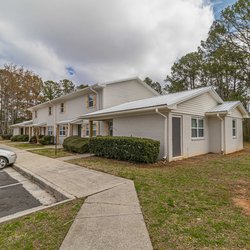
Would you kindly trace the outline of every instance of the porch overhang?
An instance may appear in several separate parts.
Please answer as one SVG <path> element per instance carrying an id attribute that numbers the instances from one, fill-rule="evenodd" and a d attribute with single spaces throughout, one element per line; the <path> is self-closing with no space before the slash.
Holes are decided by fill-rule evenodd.
<path id="1" fill-rule="evenodd" d="M 56 124 L 61 125 L 74 124 L 78 124 L 78 125 L 82 124 L 82 119 L 76 118 L 74 119 L 67 120 L 61 121 L 60 121 Z"/>
<path id="2" fill-rule="evenodd" d="M 44 123 L 39 123 L 31 125 L 34 127 L 46 127 L 47 126 L 47 122 L 42 122 Z"/>
<path id="3" fill-rule="evenodd" d="M 87 120 L 96 120 L 94 121 L 108 120 L 112 119 L 115 117 L 128 116 L 140 114 L 151 114 L 155 113 L 155 110 L 156 108 L 167 111 L 170 111 L 171 109 L 165 105 L 161 105 L 156 107 L 154 106 L 146 108 L 134 109 L 120 111 L 110 112 L 106 112 L 102 113 L 101 110 L 97 114 L 93 113 L 91 113 L 84 115 L 80 116 L 79 118 Z"/>

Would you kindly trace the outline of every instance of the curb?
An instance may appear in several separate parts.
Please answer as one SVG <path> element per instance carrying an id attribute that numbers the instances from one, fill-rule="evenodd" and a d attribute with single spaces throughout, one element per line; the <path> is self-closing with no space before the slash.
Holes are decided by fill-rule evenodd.
<path id="1" fill-rule="evenodd" d="M 51 183 L 36 175 L 32 172 L 26 169 L 25 169 L 17 164 L 14 164 L 13 167 L 15 170 L 39 186 L 43 189 L 44 189 L 53 196 L 54 196 L 57 202 L 59 202 L 71 199 L 75 199 L 76 197 L 68 193 Z"/>

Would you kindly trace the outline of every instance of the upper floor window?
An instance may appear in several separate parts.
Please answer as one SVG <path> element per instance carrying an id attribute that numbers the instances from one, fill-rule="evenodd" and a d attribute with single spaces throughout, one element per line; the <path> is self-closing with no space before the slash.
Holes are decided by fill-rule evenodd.
<path id="1" fill-rule="evenodd" d="M 232 136 L 235 137 L 236 137 L 237 127 L 236 119 L 233 119 L 232 122 Z"/>
<path id="2" fill-rule="evenodd" d="M 65 105 L 66 104 L 62 103 L 60 105 L 60 111 L 62 114 L 65 110 Z"/>
<path id="3" fill-rule="evenodd" d="M 94 95 L 93 94 L 89 94 L 88 97 L 88 106 L 89 108 L 94 107 Z"/>
<path id="4" fill-rule="evenodd" d="M 204 119 L 202 118 L 192 118 L 191 121 L 191 128 L 192 138 L 204 138 Z"/>
<path id="5" fill-rule="evenodd" d="M 34 112 L 34 117 L 37 118 L 37 111 Z"/>
<path id="6" fill-rule="evenodd" d="M 52 115 L 52 107 L 49 107 L 48 110 L 48 114 L 51 115 Z"/>

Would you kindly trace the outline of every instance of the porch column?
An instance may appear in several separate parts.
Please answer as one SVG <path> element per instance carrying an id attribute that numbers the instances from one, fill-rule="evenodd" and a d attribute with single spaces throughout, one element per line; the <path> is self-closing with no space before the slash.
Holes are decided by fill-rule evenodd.
<path id="1" fill-rule="evenodd" d="M 28 127 L 29 133 L 29 140 L 30 142 L 31 134 L 31 127 L 30 126 Z"/>
<path id="2" fill-rule="evenodd" d="M 93 137 L 93 121 L 91 121 L 89 122 L 90 126 L 89 128 L 90 130 L 90 137 Z"/>
<path id="3" fill-rule="evenodd" d="M 72 124 L 68 123 L 68 127 L 67 136 L 68 138 L 71 134 L 71 125 Z"/>

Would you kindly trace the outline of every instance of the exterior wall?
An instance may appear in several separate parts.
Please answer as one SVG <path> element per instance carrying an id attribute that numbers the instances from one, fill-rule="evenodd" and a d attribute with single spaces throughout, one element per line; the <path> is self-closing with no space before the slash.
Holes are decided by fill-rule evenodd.
<path id="1" fill-rule="evenodd" d="M 225 131 L 225 154 L 227 154 L 238 151 L 243 149 L 243 128 L 242 119 L 230 117 L 226 116 L 228 117 L 225 117 L 224 127 Z M 235 119 L 236 119 L 236 137 L 233 137 L 232 132 L 232 120 Z"/>
<path id="2" fill-rule="evenodd" d="M 20 135 L 20 128 L 18 127 L 14 127 L 13 130 L 13 136 L 18 135 Z"/>
<path id="3" fill-rule="evenodd" d="M 113 121 L 113 135 L 116 136 L 130 136 L 137 137 L 150 138 L 155 140 L 160 141 L 160 151 L 159 158 L 162 158 L 164 155 L 164 118 L 159 115 L 155 114 L 151 114 L 153 115 L 148 115 L 134 116 L 128 117 L 114 118 Z"/>
<path id="4" fill-rule="evenodd" d="M 209 117 L 208 120 L 209 128 L 210 150 L 208 150 L 212 153 L 221 153 L 221 121 L 219 118 L 215 117 Z"/>
<path id="5" fill-rule="evenodd" d="M 209 131 L 208 118 L 201 116 L 186 115 L 182 115 L 182 143 L 182 156 L 185 158 L 193 156 L 195 156 L 208 153 L 210 149 L 209 146 Z M 191 131 L 191 120 L 193 117 L 196 118 L 204 118 L 204 138 L 202 139 L 196 139 L 192 138 Z"/>
<path id="6" fill-rule="evenodd" d="M 184 102 L 177 105 L 177 110 L 174 112 L 178 113 L 189 114 L 204 116 L 205 112 L 206 112 L 210 109 L 213 108 L 218 105 L 217 101 L 208 93 L 206 93 L 201 95 Z"/>
<path id="7" fill-rule="evenodd" d="M 36 124 L 42 123 L 46 122 L 47 124 L 47 126 L 53 126 L 54 124 L 54 110 L 52 106 L 52 115 L 49 115 L 48 107 L 44 107 L 37 110 L 37 118 L 35 118 L 35 113 L 34 111 L 32 115 L 33 117 L 33 123 Z"/>
<path id="8" fill-rule="evenodd" d="M 112 84 L 107 85 L 103 90 L 103 108 L 107 108 L 110 107 L 124 103 L 131 101 L 143 99 L 153 97 L 157 95 L 155 94 L 145 87 L 142 84 L 135 80 L 131 80 L 129 81 Z"/>

